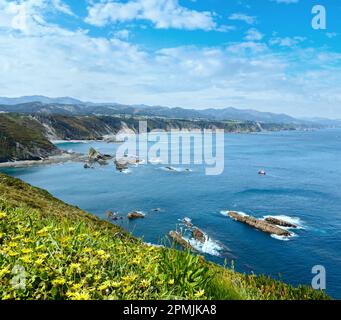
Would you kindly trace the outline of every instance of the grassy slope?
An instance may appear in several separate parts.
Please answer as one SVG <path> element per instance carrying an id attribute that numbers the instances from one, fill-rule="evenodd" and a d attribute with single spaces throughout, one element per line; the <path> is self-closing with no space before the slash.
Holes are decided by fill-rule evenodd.
<path id="1" fill-rule="evenodd" d="M 323 294 L 306 287 L 295 288 L 265 277 L 247 276 L 207 262 L 201 257 L 185 252 L 148 246 L 127 234 L 119 228 L 79 209 L 52 197 L 48 192 L 31 186 L 17 179 L 0 174 L 0 298 L 5 299 L 218 299 L 323 299 L 328 297 Z M 26 289 L 15 289 L 11 283 L 16 271 L 15 265 L 26 269 Z"/>
<path id="2" fill-rule="evenodd" d="M 37 122 L 29 117 L 15 114 L 0 114 L 0 162 L 9 161 L 14 159 L 25 160 L 35 160 L 41 156 L 45 157 L 56 150 L 55 146 L 44 137 L 42 126 Z"/>

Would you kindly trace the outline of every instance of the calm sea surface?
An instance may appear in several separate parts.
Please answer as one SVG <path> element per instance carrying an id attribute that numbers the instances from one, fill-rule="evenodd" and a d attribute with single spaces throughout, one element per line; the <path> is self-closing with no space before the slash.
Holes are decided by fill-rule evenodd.
<path id="1" fill-rule="evenodd" d="M 188 217 L 209 236 L 210 240 L 203 245 L 193 242 L 211 260 L 223 264 L 225 258 L 234 260 L 236 271 L 262 273 L 276 277 L 280 274 L 284 281 L 294 284 L 310 284 L 313 277 L 311 270 L 314 265 L 323 265 L 327 272 L 327 292 L 337 299 L 341 297 L 341 130 L 324 130 L 312 132 L 289 132 L 243 135 L 225 135 L 225 168 L 223 174 L 216 176 L 205 176 L 203 166 L 186 166 L 191 172 L 182 171 L 180 166 L 175 166 L 178 171 L 173 172 L 165 170 L 163 165 L 147 164 L 130 168 L 130 173 L 118 173 L 112 165 L 85 170 L 80 162 L 23 168 L 7 169 L 2 171 L 45 189 L 61 199 L 104 218 L 107 209 L 125 214 L 133 210 L 143 211 L 147 216 L 143 219 L 129 222 L 125 220 L 119 223 L 126 229 L 147 242 L 158 244 L 170 230 L 174 230 L 184 217 Z M 225 215 L 227 210 L 240 211 L 260 218 L 268 215 L 281 216 L 297 223 L 300 227 L 290 239 L 277 239 L 232 220 Z M 114 153 L 118 145 L 101 142 L 73 143 L 59 143 L 62 149 L 85 152 L 92 146 L 104 153 Z M 266 169 L 268 176 L 262 177 L 257 174 L 260 168 Z M 154 208 L 160 208 L 161 212 L 154 212 Z"/>

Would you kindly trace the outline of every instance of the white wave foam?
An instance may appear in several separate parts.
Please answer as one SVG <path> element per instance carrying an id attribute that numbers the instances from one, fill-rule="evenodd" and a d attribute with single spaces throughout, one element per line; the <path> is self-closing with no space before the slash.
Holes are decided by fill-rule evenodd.
<path id="1" fill-rule="evenodd" d="M 123 174 L 131 174 L 132 171 L 129 169 L 125 169 L 121 171 Z"/>
<path id="2" fill-rule="evenodd" d="M 271 237 L 277 240 L 284 241 L 289 241 L 293 239 L 291 238 L 297 237 L 297 234 L 296 234 L 292 232 L 291 231 L 291 235 L 289 236 L 281 236 L 273 234 L 271 234 Z"/>
<path id="3" fill-rule="evenodd" d="M 91 142 L 90 140 L 52 140 L 51 142 L 54 144 L 58 145 L 59 144 L 69 143 L 80 144 L 87 144 Z"/>
<path id="4" fill-rule="evenodd" d="M 133 165 L 136 167 L 140 166 L 138 165 L 142 165 L 146 164 L 146 161 L 144 159 L 142 159 L 140 160 Z"/>
<path id="5" fill-rule="evenodd" d="M 182 173 L 185 172 L 192 172 L 192 170 L 188 168 L 178 168 L 170 166 L 166 167 L 163 167 L 162 170 L 170 172 Z"/>
<path id="6" fill-rule="evenodd" d="M 187 223 L 191 223 L 192 221 L 193 220 L 187 217 L 185 217 L 182 221 Z"/>
<path id="7" fill-rule="evenodd" d="M 158 164 L 162 164 L 163 162 L 161 158 L 152 158 L 147 161 L 151 164 L 156 164 L 154 165 Z"/>
<path id="8" fill-rule="evenodd" d="M 218 243 L 210 238 L 205 234 L 205 238 L 206 238 L 205 242 L 203 243 L 193 238 L 189 238 L 185 237 L 184 238 L 192 247 L 201 252 L 215 256 L 220 256 L 220 252 L 224 249 Z"/>
<path id="9" fill-rule="evenodd" d="M 284 241 L 290 241 L 290 237 L 275 235 L 276 234 L 271 234 L 271 237 L 277 240 Z"/>
<path id="10" fill-rule="evenodd" d="M 235 212 L 242 216 L 246 217 L 249 216 L 249 215 L 243 212 L 232 210 L 224 210 L 220 211 L 221 212 L 219 213 L 223 215 L 229 217 L 229 212 Z"/>

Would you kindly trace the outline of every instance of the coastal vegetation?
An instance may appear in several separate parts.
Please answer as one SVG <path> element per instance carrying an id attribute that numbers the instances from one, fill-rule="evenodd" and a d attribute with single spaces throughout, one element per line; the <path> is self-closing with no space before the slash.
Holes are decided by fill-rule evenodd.
<path id="1" fill-rule="evenodd" d="M 148 245 L 114 225 L 55 198 L 46 191 L 31 186 L 18 179 L 0 173 L 0 299 L 7 299 L 187 299 L 330 299 L 324 293 L 305 286 L 293 287 L 278 280 L 274 280 L 264 276 L 247 275 L 236 272 L 231 261 L 222 267 L 206 261 L 202 256 L 193 254 L 188 250 L 177 250 L 173 244 L 170 248 Z"/>
<path id="2" fill-rule="evenodd" d="M 44 129 L 41 124 L 30 117 L 16 114 L 4 114 L 0 114 L 0 162 L 19 160 L 37 160 L 58 153 L 58 149 L 47 139 L 44 133 Z"/>

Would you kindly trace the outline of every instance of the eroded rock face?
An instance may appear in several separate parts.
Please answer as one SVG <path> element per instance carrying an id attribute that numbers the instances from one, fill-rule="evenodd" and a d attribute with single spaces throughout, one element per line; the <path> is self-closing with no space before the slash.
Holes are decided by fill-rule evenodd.
<path id="1" fill-rule="evenodd" d="M 182 236 L 179 232 L 175 231 L 170 231 L 169 234 L 169 236 L 173 241 L 186 248 L 190 248 L 190 249 L 194 250 L 194 249 Z"/>
<path id="2" fill-rule="evenodd" d="M 203 243 L 207 240 L 206 239 L 204 232 L 202 232 L 199 228 L 195 227 L 193 227 L 192 232 L 192 234 L 194 238 L 202 243 Z"/>
<path id="3" fill-rule="evenodd" d="M 87 162 L 90 167 L 96 163 L 97 163 L 102 166 L 103 165 L 108 165 L 107 159 L 108 160 L 112 159 L 112 156 L 107 154 L 103 154 L 91 147 L 88 152 L 88 160 Z"/>
<path id="4" fill-rule="evenodd" d="M 280 236 L 290 236 L 291 234 L 289 231 L 282 229 L 277 226 L 265 221 L 261 220 L 259 220 L 251 216 L 247 216 L 241 215 L 240 214 L 236 212 L 230 211 L 228 214 L 231 218 L 235 220 L 246 224 L 264 232 Z"/>
<path id="5" fill-rule="evenodd" d="M 140 212 L 135 211 L 133 212 L 128 213 L 128 219 L 135 219 L 144 218 L 145 216 L 144 214 Z"/>
<path id="6" fill-rule="evenodd" d="M 272 217 L 267 217 L 265 220 L 265 221 L 274 225 L 285 227 L 292 228 L 297 228 L 297 226 L 296 225 L 280 219 Z"/>

